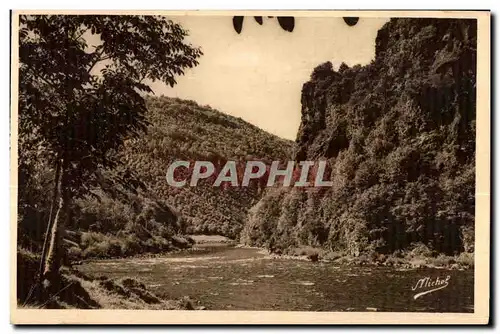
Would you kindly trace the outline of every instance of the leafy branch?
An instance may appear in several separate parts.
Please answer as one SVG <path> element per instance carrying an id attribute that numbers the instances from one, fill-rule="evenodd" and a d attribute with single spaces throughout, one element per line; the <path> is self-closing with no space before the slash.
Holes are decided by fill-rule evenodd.
<path id="1" fill-rule="evenodd" d="M 293 32 L 295 25 L 295 17 L 279 16 L 277 18 L 279 24 L 282 29 L 289 32 Z M 235 31 L 239 34 L 241 33 L 243 26 L 244 16 L 233 16 L 233 27 Z M 359 17 L 343 17 L 344 22 L 349 26 L 353 26 L 357 24 L 359 20 Z M 263 25 L 263 16 L 254 16 L 254 19 L 259 25 Z M 268 18 L 275 18 L 272 16 L 268 16 Z"/>

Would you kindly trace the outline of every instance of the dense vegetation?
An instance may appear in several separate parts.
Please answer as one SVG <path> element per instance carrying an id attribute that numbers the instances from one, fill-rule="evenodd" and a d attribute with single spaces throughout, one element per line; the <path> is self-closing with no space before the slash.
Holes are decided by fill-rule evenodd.
<path id="1" fill-rule="evenodd" d="M 262 194 L 262 190 L 257 187 L 212 187 L 214 178 L 200 181 L 196 187 L 185 186 L 178 188 L 170 186 L 166 181 L 167 168 L 175 160 L 192 161 L 196 160 L 209 161 L 220 167 L 228 160 L 241 161 L 241 167 L 248 160 L 260 160 L 264 161 L 287 160 L 292 153 L 293 142 L 276 137 L 240 119 L 222 113 L 208 106 L 199 106 L 195 102 L 165 97 L 149 97 L 147 119 L 151 123 L 145 136 L 128 141 L 120 155 L 129 168 L 133 169 L 156 197 L 162 199 L 181 214 L 183 223 L 188 233 L 219 234 L 234 238 L 238 236 L 244 224 L 248 209 L 256 203 Z"/>
<path id="2" fill-rule="evenodd" d="M 248 209 L 255 204 L 262 194 L 262 190 L 256 187 L 240 188 L 224 188 L 211 186 L 212 180 L 201 180 L 197 187 L 176 188 L 168 185 L 165 177 L 168 165 L 175 160 L 204 160 L 222 164 L 228 160 L 242 161 L 246 158 L 263 160 L 286 159 L 292 152 L 292 142 L 278 138 L 238 118 L 226 115 L 207 106 L 203 108 L 194 102 L 165 97 L 147 97 L 147 110 L 145 117 L 149 125 L 143 136 L 126 140 L 123 148 L 117 152 L 115 157 L 122 165 L 99 175 L 99 184 L 92 188 L 88 195 L 76 200 L 72 205 L 65 235 L 65 246 L 68 250 L 68 260 L 130 256 L 135 254 L 163 252 L 188 247 L 192 241 L 182 236 L 188 233 L 222 234 L 233 238 L 238 236 L 244 223 Z M 50 198 L 46 196 L 46 190 L 53 187 L 54 171 L 40 160 L 28 168 L 21 164 L 19 171 L 19 245 L 36 252 L 40 252 L 49 214 Z M 133 170 L 136 184 L 124 186 L 119 182 L 112 182 L 119 176 L 125 175 Z"/>
<path id="3" fill-rule="evenodd" d="M 117 195 L 115 190 L 135 194 L 142 185 L 120 160 L 116 152 L 122 148 L 125 139 L 138 136 L 146 130 L 147 124 L 145 119 L 146 105 L 144 95 L 153 91 L 144 80 L 160 81 L 174 87 L 177 76 L 184 74 L 184 69 L 196 66 L 202 53 L 200 49 L 186 42 L 187 31 L 169 19 L 158 16 L 114 15 L 19 15 L 19 88 L 18 110 L 19 150 L 19 226 L 18 233 L 21 247 L 27 245 L 41 254 L 36 279 L 36 284 L 32 287 L 38 300 L 43 300 L 58 292 L 62 283 L 60 268 L 67 253 L 63 243 L 66 229 L 75 222 L 74 215 L 79 201 L 111 190 L 111 196 Z M 146 238 L 138 234 L 153 236 L 148 230 L 150 221 L 156 222 L 172 215 L 166 207 L 146 194 L 145 200 L 128 197 L 138 218 L 126 228 L 137 237 L 129 243 L 135 248 Z M 90 247 L 97 243 L 98 254 L 103 248 L 122 254 L 127 245 L 113 243 L 109 240 L 90 238 L 86 244 Z M 163 244 L 163 240 L 153 240 L 154 248 Z M 92 208 L 82 216 L 91 217 L 94 213 Z M 18 284 L 26 284 L 18 279 Z"/>
<path id="4" fill-rule="evenodd" d="M 103 176 L 101 185 L 92 189 L 88 195 L 74 201 L 71 206 L 63 237 L 66 261 L 94 258 L 121 257 L 144 253 L 157 253 L 186 247 L 190 244 L 189 240 L 182 237 L 184 230 L 177 213 L 163 201 L 157 198 L 145 188 L 134 192 L 110 181 Z M 23 169 L 19 168 L 18 245 L 37 254 L 41 251 L 50 210 L 50 199 L 47 195 L 47 189 L 53 188 L 53 171 L 40 160 L 28 173 Z"/>
<path id="5" fill-rule="evenodd" d="M 435 255 L 441 253 L 450 255 L 462 252 L 473 252 L 475 175 L 476 55 L 476 20 L 420 19 L 392 19 L 377 33 L 375 58 L 369 65 L 349 67 L 344 64 L 335 72 L 330 62 L 318 66 L 302 90 L 302 119 L 297 140 L 296 161 L 328 159 L 334 186 L 327 189 L 306 191 L 296 188 L 271 189 L 252 210 L 241 239 L 252 245 L 266 245 L 276 251 L 284 251 L 299 247 L 310 246 L 357 256 L 364 254 L 389 254 L 414 250 Z"/>

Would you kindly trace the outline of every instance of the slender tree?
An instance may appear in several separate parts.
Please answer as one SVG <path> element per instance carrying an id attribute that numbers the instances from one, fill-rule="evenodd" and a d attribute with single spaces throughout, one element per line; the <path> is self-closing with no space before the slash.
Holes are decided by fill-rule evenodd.
<path id="1" fill-rule="evenodd" d="M 112 154 L 120 148 L 125 139 L 139 135 L 146 127 L 144 94 L 152 92 L 146 80 L 160 80 L 172 86 L 176 84 L 175 76 L 184 74 L 184 69 L 196 66 L 202 51 L 186 42 L 187 31 L 177 24 L 163 17 L 147 16 L 102 16 L 86 15 L 24 16 L 20 16 L 19 48 L 19 111 L 20 163 L 26 164 L 24 151 L 37 152 L 52 166 L 55 175 L 49 223 L 42 256 L 40 281 L 44 280 L 51 285 L 57 281 L 62 253 L 61 236 L 72 200 L 85 195 L 98 183 L 102 170 L 115 168 L 118 163 Z M 121 177 L 121 181 L 127 182 L 126 175 Z M 90 44 L 90 40 L 96 40 L 95 46 Z"/>

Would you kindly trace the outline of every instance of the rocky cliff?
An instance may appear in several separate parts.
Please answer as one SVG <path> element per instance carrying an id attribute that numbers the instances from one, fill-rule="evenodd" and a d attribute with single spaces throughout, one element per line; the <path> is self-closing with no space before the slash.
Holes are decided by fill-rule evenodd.
<path id="1" fill-rule="evenodd" d="M 267 245 L 280 250 L 307 245 L 341 251 L 356 255 L 366 252 L 390 253 L 423 244 L 435 252 L 450 254 L 472 250 L 474 223 L 476 79 L 476 21 L 448 19 L 392 19 L 377 33 L 375 59 L 369 65 L 349 67 L 343 64 L 335 71 L 329 61 L 317 67 L 302 90 L 302 119 L 297 138 L 296 161 L 327 159 L 334 184 L 332 188 L 303 190 L 298 188 L 271 189 L 251 211 L 241 239 L 250 244 Z"/>

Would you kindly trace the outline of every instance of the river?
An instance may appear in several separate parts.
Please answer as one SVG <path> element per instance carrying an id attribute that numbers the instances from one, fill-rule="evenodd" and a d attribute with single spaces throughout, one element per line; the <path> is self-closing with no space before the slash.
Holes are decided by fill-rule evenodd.
<path id="1" fill-rule="evenodd" d="M 198 301 L 209 310 L 274 310 L 309 311 L 377 311 L 418 312 L 473 312 L 474 270 L 422 269 L 402 269 L 368 266 L 359 267 L 347 266 L 337 266 L 331 263 L 272 258 L 257 249 L 241 248 L 220 244 L 198 245 L 192 252 L 168 255 L 154 258 L 135 258 L 93 261 L 82 264 L 78 269 L 94 275 L 104 275 L 110 278 L 132 277 L 142 281 L 151 292 L 168 299 L 176 299 L 186 296 Z M 413 289 L 420 279 L 443 280 L 450 276 L 447 286 L 414 299 L 415 294 L 431 290 L 436 287 Z"/>

